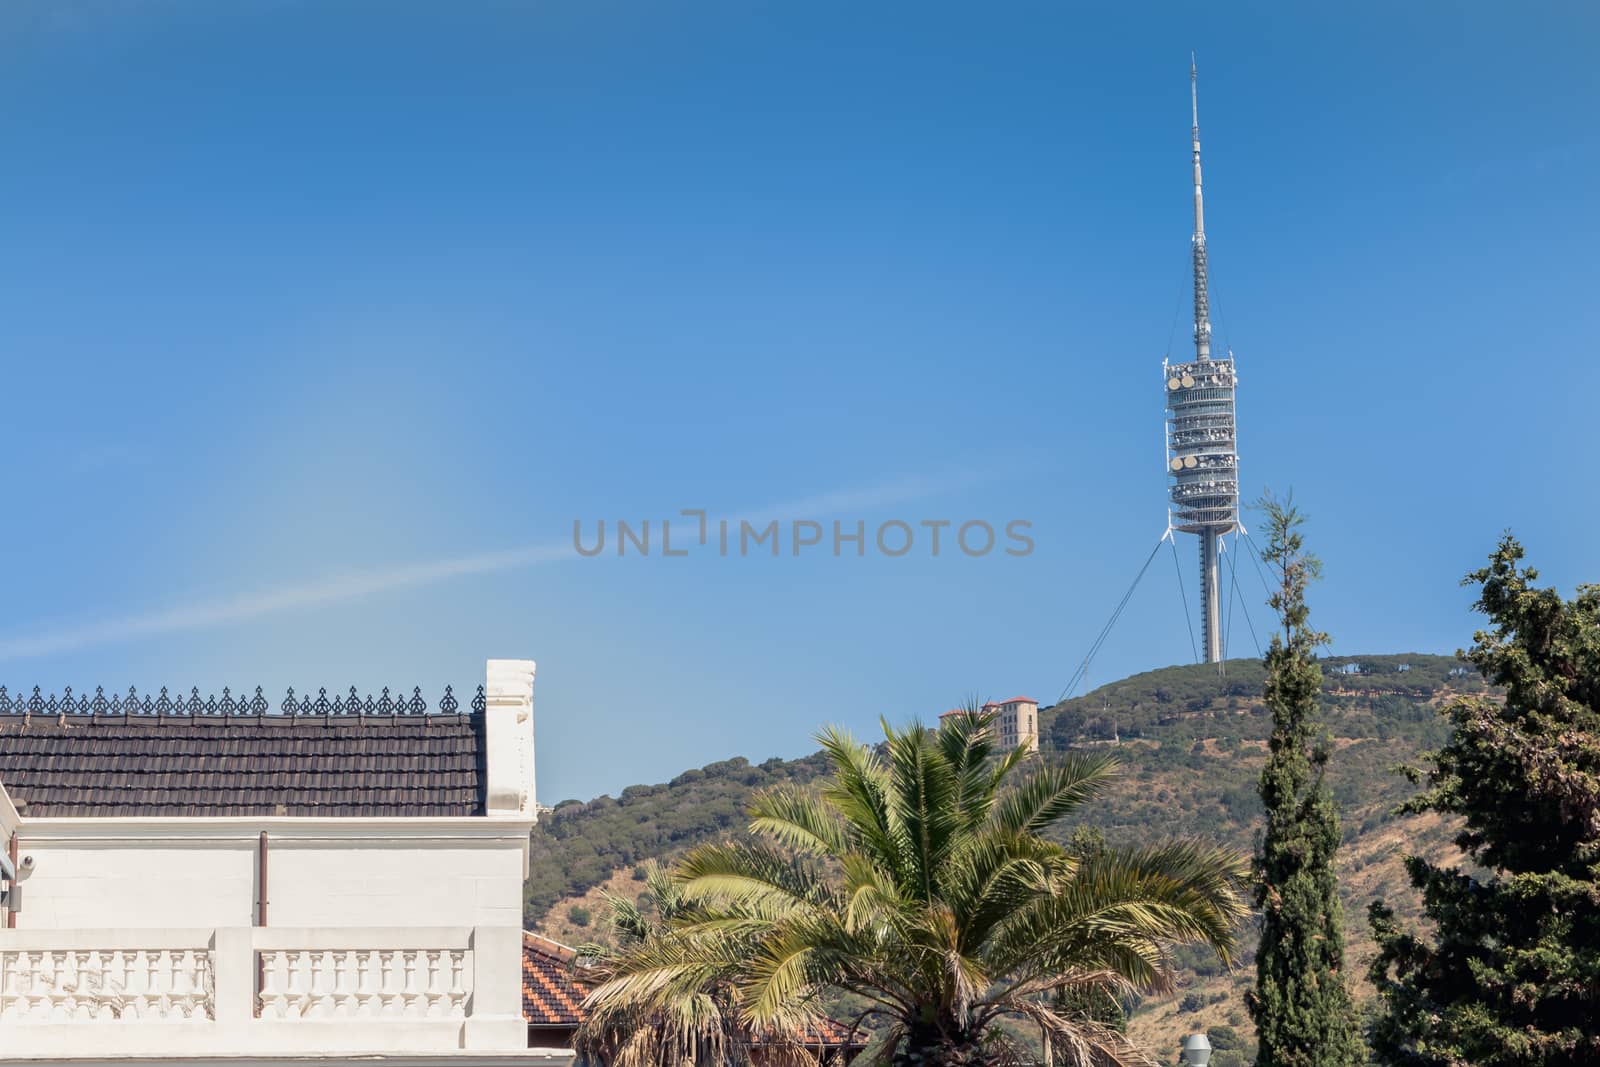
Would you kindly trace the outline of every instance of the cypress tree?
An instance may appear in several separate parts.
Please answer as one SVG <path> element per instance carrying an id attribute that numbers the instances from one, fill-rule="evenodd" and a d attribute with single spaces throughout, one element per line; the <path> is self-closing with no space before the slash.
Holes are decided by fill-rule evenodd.
<path id="1" fill-rule="evenodd" d="M 1567 1067 L 1600 1064 L 1600 586 L 1580 586 L 1575 600 L 1564 600 L 1555 589 L 1537 589 L 1537 571 L 1520 567 L 1523 547 L 1508 534 L 1485 566 L 1463 581 L 1481 587 L 1476 607 L 1491 623 L 1464 656 L 1505 693 L 1503 703 L 1489 697 L 1460 698 L 1445 709 L 1454 731 L 1425 774 L 1426 788 L 1403 810 L 1441 813 L 1462 825 L 1454 841 L 1462 853 L 1460 866 L 1440 866 L 1410 856 L 1407 869 L 1433 928 L 1429 935 L 1403 930 L 1383 901 L 1373 903 L 1369 914 L 1380 951 L 1369 972 L 1381 998 L 1372 1041 L 1381 1061 L 1413 1067 Z"/>
<path id="2" fill-rule="evenodd" d="M 1345 976 L 1342 913 L 1335 872 L 1335 855 L 1341 838 L 1338 814 L 1325 777 L 1329 752 L 1316 710 L 1322 678 L 1315 651 L 1329 639 L 1311 628 L 1305 590 L 1320 574 L 1320 561 L 1304 551 L 1300 528 L 1305 520 L 1290 503 L 1263 500 L 1269 527 L 1268 562 L 1280 584 L 1269 602 L 1282 623 L 1266 655 L 1265 701 L 1274 718 L 1269 753 L 1258 787 L 1266 812 L 1266 828 L 1255 859 L 1256 904 L 1261 914 L 1261 939 L 1257 954 L 1257 986 L 1246 1002 L 1258 1033 L 1257 1067 L 1353 1067 L 1366 1061 Z"/>

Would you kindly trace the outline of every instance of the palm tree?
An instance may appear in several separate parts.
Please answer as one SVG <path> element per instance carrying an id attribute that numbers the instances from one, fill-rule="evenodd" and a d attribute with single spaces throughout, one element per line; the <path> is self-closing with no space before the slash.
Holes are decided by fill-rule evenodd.
<path id="1" fill-rule="evenodd" d="M 669 1012 L 713 988 L 727 991 L 726 1007 L 756 1032 L 793 1032 L 817 1018 L 823 998 L 853 993 L 885 1027 L 889 1062 L 896 1067 L 992 1064 L 1008 1055 L 996 1024 L 1006 1016 L 1039 1026 L 1049 1060 L 1085 1066 L 1153 1063 L 1116 1030 L 1061 1005 L 1170 988 L 1170 949 L 1176 944 L 1205 944 L 1231 963 L 1234 929 L 1246 910 L 1240 891 L 1249 866 L 1242 855 L 1190 841 L 1076 855 L 1041 835 L 1094 796 L 1116 769 L 1108 757 L 1073 755 L 1048 766 L 1027 758 L 1027 748 L 996 754 L 987 715 L 951 716 L 937 733 L 885 726 L 886 744 L 873 752 L 835 728 L 818 735 L 834 773 L 820 793 L 790 787 L 761 795 L 752 806 L 751 840 L 700 846 L 676 869 L 685 909 L 655 938 L 625 951 L 589 1000 L 596 1009 Z"/>
<path id="2" fill-rule="evenodd" d="M 726 981 L 709 980 L 667 1003 L 615 998 L 591 1005 L 576 1035 L 576 1047 L 587 1058 L 617 1067 L 749 1067 L 751 1038 L 733 1004 L 738 992 Z M 615 976 L 626 959 L 669 938 L 671 926 L 686 914 L 683 886 L 654 860 L 644 865 L 644 886 L 655 916 L 640 903 L 609 892 L 604 895 L 611 930 L 621 945 L 615 950 L 599 944 L 581 946 L 578 958 L 592 976 L 604 981 Z"/>

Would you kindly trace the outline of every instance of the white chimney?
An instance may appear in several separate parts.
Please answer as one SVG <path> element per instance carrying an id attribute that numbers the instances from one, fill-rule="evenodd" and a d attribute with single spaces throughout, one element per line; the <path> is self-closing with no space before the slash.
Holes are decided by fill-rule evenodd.
<path id="1" fill-rule="evenodd" d="M 518 815 L 535 819 L 535 776 L 534 765 L 533 688 L 536 666 L 533 660 L 490 659 L 486 666 L 485 706 L 486 786 L 485 811 L 487 815 Z"/>

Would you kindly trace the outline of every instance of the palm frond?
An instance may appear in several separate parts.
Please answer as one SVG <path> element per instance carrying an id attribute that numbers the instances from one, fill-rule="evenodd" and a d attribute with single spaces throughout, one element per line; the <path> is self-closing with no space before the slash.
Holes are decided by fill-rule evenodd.
<path id="1" fill-rule="evenodd" d="M 906 730 L 896 730 L 885 723 L 891 791 L 888 798 L 891 824 L 900 827 L 908 846 L 909 889 L 926 903 L 933 899 L 935 874 L 956 844 L 963 817 L 958 805 L 959 784 L 953 768 L 938 749 L 928 743 L 921 725 L 914 722 Z"/>
<path id="2" fill-rule="evenodd" d="M 788 923 L 773 936 L 765 939 L 750 960 L 742 990 L 752 1020 L 759 1024 L 769 1025 L 782 1018 L 791 1005 L 801 999 L 814 980 L 810 969 L 817 954 L 819 942 L 827 943 L 830 931 L 817 929 L 827 923 Z"/>
<path id="3" fill-rule="evenodd" d="M 1031 835 L 986 831 L 968 837 L 961 850 L 948 861 L 941 875 L 942 896 L 961 917 L 966 945 L 974 947 L 985 943 L 998 925 L 1042 895 L 1046 895 L 1075 868 L 1075 861 L 1059 846 Z"/>
<path id="4" fill-rule="evenodd" d="M 936 743 L 941 753 L 952 768 L 958 780 L 959 807 L 966 827 L 974 829 L 987 819 L 993 807 L 997 790 L 1007 775 L 1028 753 L 1027 748 L 1020 748 L 992 760 L 996 747 L 994 740 L 995 713 L 985 713 L 970 703 L 964 714 L 942 719 Z"/>
<path id="5" fill-rule="evenodd" d="M 1174 934 L 1212 948 L 1227 966 L 1233 963 L 1233 942 L 1237 924 L 1250 912 L 1244 893 L 1249 877 L 1249 858 L 1238 851 L 1190 839 L 1130 849 L 1109 849 L 1081 865 L 1079 877 L 1092 884 L 1102 881 L 1112 884 L 1132 880 L 1153 905 L 1163 907 Z"/>
<path id="6" fill-rule="evenodd" d="M 1082 755 L 1074 753 L 1064 757 L 1060 764 L 1040 767 L 1017 788 L 1001 800 L 993 820 L 995 828 L 1011 834 L 1039 834 L 1093 797 L 1116 772 L 1118 761 L 1111 755 Z"/>
<path id="7" fill-rule="evenodd" d="M 1127 1037 L 1113 1028 L 1087 1020 L 1065 1018 L 1047 1005 L 1021 998 L 1013 998 L 1004 1003 L 1007 1011 L 1029 1019 L 1041 1027 L 1050 1042 L 1051 1059 L 1068 1067 L 1159 1067 L 1159 1061 L 1129 1041 Z"/>
<path id="8" fill-rule="evenodd" d="M 902 831 L 894 825 L 889 799 L 891 784 L 887 770 L 875 755 L 846 731 L 831 726 L 815 735 L 833 766 L 834 774 L 823 790 L 823 796 L 850 827 L 858 847 L 872 855 L 875 861 L 898 872 L 905 870 L 909 846 Z"/>
<path id="9" fill-rule="evenodd" d="M 626 941 L 642 941 L 649 937 L 653 931 L 653 925 L 635 901 L 607 891 L 602 893 L 602 901 L 608 909 L 608 918 L 613 931 Z"/>
<path id="10" fill-rule="evenodd" d="M 644 866 L 646 891 L 655 902 L 657 914 L 663 922 L 670 922 L 683 904 L 683 896 L 681 888 L 672 872 L 655 860 L 650 860 Z"/>
<path id="11" fill-rule="evenodd" d="M 994 968 L 1029 975 L 1045 970 L 1065 970 L 1069 965 L 1109 967 L 1144 985 L 1159 989 L 1166 981 L 1168 947 L 1178 944 L 1204 944 L 1216 951 L 1225 963 L 1230 963 L 1236 925 L 1247 912 L 1242 892 L 1249 865 L 1241 854 L 1188 841 L 1144 849 L 1111 851 L 1079 865 L 1071 877 L 1050 895 L 1037 899 L 1002 923 L 988 948 Z"/>
<path id="12" fill-rule="evenodd" d="M 842 919 L 846 930 L 852 932 L 875 930 L 885 935 L 892 929 L 903 929 L 912 904 L 892 877 L 861 854 L 847 854 L 839 860 L 844 904 Z"/>
<path id="13" fill-rule="evenodd" d="M 788 855 L 762 842 L 744 841 L 700 845 L 683 857 L 678 866 L 677 877 L 686 901 L 700 903 L 717 897 L 744 903 L 761 903 L 776 909 L 813 908 L 828 894 L 828 886 L 802 859 Z"/>
<path id="14" fill-rule="evenodd" d="M 816 792 L 793 787 L 785 787 L 762 793 L 751 804 L 749 832 L 772 839 L 789 848 L 815 856 L 838 856 L 849 850 L 852 844 L 849 826 L 829 804 Z"/>

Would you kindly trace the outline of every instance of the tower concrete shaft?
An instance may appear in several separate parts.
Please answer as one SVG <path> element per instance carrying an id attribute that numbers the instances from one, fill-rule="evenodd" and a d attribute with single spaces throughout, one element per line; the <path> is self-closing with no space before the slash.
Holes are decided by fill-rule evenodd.
<path id="1" fill-rule="evenodd" d="M 1205 643 L 1205 662 L 1218 664 L 1222 660 L 1220 596 L 1220 559 L 1219 546 L 1220 536 L 1215 529 L 1206 529 L 1199 534 L 1200 552 L 1201 599 L 1202 627 Z"/>

